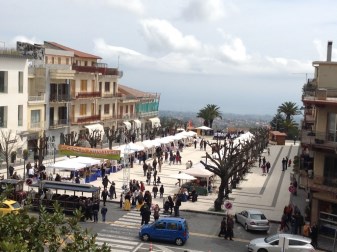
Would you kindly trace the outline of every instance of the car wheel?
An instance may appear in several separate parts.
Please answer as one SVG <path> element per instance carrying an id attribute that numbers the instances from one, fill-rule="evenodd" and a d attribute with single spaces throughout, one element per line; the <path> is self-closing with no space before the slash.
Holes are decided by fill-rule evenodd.
<path id="1" fill-rule="evenodd" d="M 256 252 L 269 252 L 265 249 L 260 249 Z"/>
<path id="2" fill-rule="evenodd" d="M 249 230 L 247 223 L 246 222 L 244 227 L 246 231 L 250 231 Z"/>
<path id="3" fill-rule="evenodd" d="M 150 240 L 150 236 L 147 234 L 143 234 L 142 236 L 142 240 L 145 241 L 145 242 Z"/>
<path id="4" fill-rule="evenodd" d="M 176 238 L 175 243 L 176 245 L 181 246 L 184 244 L 183 240 L 180 238 Z"/>

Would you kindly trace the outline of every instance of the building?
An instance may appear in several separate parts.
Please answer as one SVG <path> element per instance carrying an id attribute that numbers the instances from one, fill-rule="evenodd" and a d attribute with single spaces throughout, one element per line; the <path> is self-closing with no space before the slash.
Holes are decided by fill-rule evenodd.
<path id="1" fill-rule="evenodd" d="M 15 49 L 0 49 L 0 130 L 6 134 L 7 137 L 10 133 L 9 137 L 18 139 L 15 143 L 19 153 L 21 152 L 27 137 L 26 133 L 28 124 L 27 123 L 28 105 L 27 107 L 28 93 L 28 59 L 31 56 L 22 56 Z M 21 138 L 16 138 L 17 134 L 21 136 Z M 4 139 L 1 139 L 1 143 L 4 144 Z M 0 146 L 3 148 L 6 146 Z"/>
<path id="2" fill-rule="evenodd" d="M 300 154 L 301 160 L 300 165 L 301 171 L 301 184 L 311 191 L 311 215 L 310 213 L 311 222 L 316 222 L 320 224 L 324 231 L 330 232 L 329 227 L 337 226 L 337 127 L 337 62 L 331 61 L 332 46 L 332 42 L 328 41 L 327 61 L 314 61 L 312 64 L 314 68 L 314 78 L 308 80 L 303 89 L 303 94 L 302 99 L 304 107 L 304 116 L 302 124 L 302 133 L 301 142 L 302 150 Z"/>

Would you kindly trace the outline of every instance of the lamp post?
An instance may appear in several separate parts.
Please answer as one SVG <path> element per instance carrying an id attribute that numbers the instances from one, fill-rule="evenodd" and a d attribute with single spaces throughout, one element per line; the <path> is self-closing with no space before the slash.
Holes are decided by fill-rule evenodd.
<path id="1" fill-rule="evenodd" d="M 6 144 L 6 152 L 4 153 L 6 153 L 5 157 L 6 155 L 5 159 L 6 157 L 7 174 L 7 178 L 9 178 L 9 163 L 8 165 L 9 161 L 9 153 L 8 153 L 9 151 L 8 146 L 9 144 L 13 144 L 17 142 L 17 140 L 15 139 L 11 140 L 9 140 L 5 142 Z"/>

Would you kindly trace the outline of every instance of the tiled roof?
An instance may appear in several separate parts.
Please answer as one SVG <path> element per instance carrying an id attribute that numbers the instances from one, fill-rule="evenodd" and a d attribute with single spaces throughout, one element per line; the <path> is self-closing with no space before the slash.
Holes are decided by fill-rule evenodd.
<path id="1" fill-rule="evenodd" d="M 132 88 L 119 84 L 118 87 L 119 92 L 128 96 L 131 96 L 139 98 L 146 98 L 146 97 L 150 98 L 154 98 L 158 95 L 151 93 L 145 92 Z"/>
<path id="2" fill-rule="evenodd" d="M 62 45 L 55 42 L 53 42 L 45 41 L 44 44 L 45 46 L 56 49 L 61 49 L 66 51 L 70 51 L 74 52 L 75 57 L 87 58 L 98 59 L 102 59 L 101 57 L 94 55 L 79 51 Z"/>

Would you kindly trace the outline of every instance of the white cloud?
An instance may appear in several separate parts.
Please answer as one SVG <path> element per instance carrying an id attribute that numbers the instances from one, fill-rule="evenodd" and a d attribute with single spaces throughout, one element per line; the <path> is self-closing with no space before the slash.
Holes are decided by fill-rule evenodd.
<path id="1" fill-rule="evenodd" d="M 194 51 L 200 49 L 201 46 L 199 41 L 195 37 L 191 35 L 184 35 L 167 21 L 158 19 L 147 19 L 141 21 L 142 29 L 142 33 L 151 50 L 164 51 L 172 50 L 175 51 Z"/>
<path id="2" fill-rule="evenodd" d="M 125 10 L 132 12 L 136 14 L 143 14 L 145 10 L 143 4 L 141 0 L 104 0 L 102 1 L 108 5 L 115 7 L 118 7 Z M 96 3 L 97 0 L 95 0 Z"/>
<path id="3" fill-rule="evenodd" d="M 236 7 L 232 4 L 230 3 L 226 3 L 225 5 L 224 1 L 220 0 L 191 0 L 189 3 L 182 12 L 182 15 L 183 19 L 190 21 L 216 21 L 221 19 L 227 16 L 229 12 L 231 12 L 236 11 Z"/>

